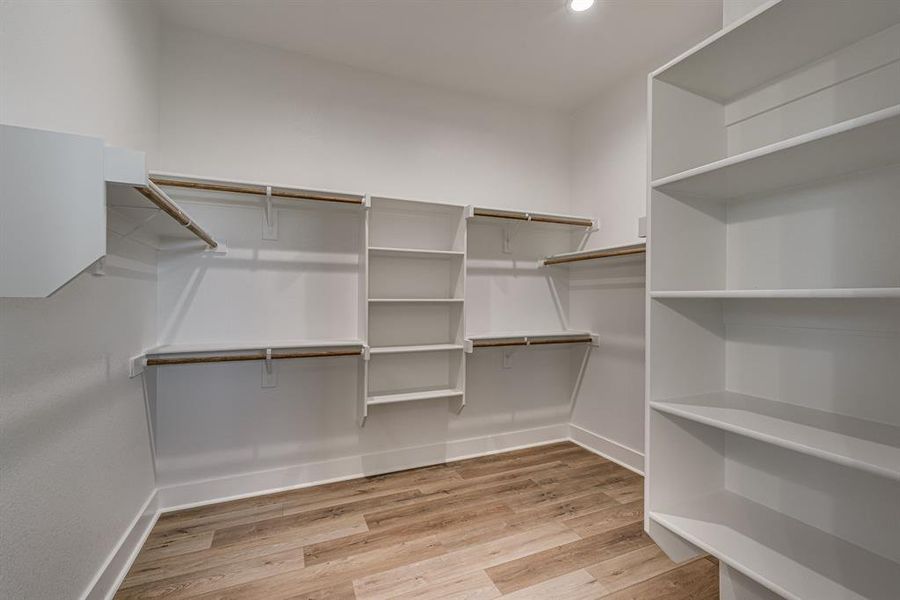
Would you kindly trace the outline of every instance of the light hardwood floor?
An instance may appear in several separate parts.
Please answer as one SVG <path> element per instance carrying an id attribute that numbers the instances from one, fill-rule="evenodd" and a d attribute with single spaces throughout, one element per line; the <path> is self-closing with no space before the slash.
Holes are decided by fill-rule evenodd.
<path id="1" fill-rule="evenodd" d="M 213 505 L 162 515 L 117 594 L 116 599 L 172 599 L 176 598 L 298 600 L 450 598 L 487 600 L 495 598 L 555 600 L 603 598 L 607 600 L 713 600 L 718 598 L 717 567 L 710 558 L 679 565 L 672 564 L 642 531 L 643 477 L 566 442 L 434 466 Z"/>

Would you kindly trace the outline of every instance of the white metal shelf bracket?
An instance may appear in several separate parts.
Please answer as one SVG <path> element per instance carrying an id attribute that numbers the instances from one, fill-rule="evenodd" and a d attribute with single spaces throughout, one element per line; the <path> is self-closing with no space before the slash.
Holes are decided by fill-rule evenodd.
<path id="1" fill-rule="evenodd" d="M 129 377 L 133 378 L 143 373 L 147 366 L 147 359 L 145 354 L 141 354 L 133 357 L 129 360 Z"/>
<path id="2" fill-rule="evenodd" d="M 261 387 L 266 388 L 277 387 L 277 375 L 273 363 L 272 351 L 271 347 L 266 349 L 265 359 L 262 366 L 262 380 Z"/>
<path id="3" fill-rule="evenodd" d="M 503 253 L 508 254 L 512 253 L 512 242 L 519 232 L 524 221 L 518 221 L 513 225 L 507 225 L 504 227 L 503 240 Z M 525 213 L 525 218 L 524 222 L 531 222 L 532 218 L 529 213 Z"/>
<path id="4" fill-rule="evenodd" d="M 278 228 L 277 209 L 273 208 L 272 195 L 272 186 L 266 185 L 265 210 L 262 238 L 264 240 L 278 240 Z"/>

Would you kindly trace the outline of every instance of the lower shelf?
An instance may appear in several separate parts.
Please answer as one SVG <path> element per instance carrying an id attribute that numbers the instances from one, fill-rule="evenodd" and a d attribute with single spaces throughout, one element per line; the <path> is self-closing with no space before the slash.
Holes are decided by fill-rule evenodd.
<path id="1" fill-rule="evenodd" d="M 461 398 L 465 393 L 461 390 L 449 388 L 443 389 L 412 392 L 384 394 L 369 396 L 366 402 L 367 406 L 397 403 L 422 400 L 445 398 Z"/>
<path id="2" fill-rule="evenodd" d="M 765 587 L 791 600 L 803 600 L 831 598 L 845 600 L 896 600 L 896 593 L 900 588 L 900 565 L 828 533 L 810 526 L 731 492 L 721 491 L 687 503 L 673 510 L 650 512 L 649 518 L 684 538 Z"/>

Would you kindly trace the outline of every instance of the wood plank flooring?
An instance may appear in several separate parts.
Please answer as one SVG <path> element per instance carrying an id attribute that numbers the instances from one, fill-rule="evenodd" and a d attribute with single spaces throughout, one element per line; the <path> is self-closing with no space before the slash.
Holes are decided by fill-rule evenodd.
<path id="1" fill-rule="evenodd" d="M 718 600 L 718 575 L 715 561 L 702 558 L 679 566 L 671 562 L 643 532 L 643 478 L 572 443 L 565 442 L 452 463 L 217 504 L 162 515 L 115 597 L 121 600 L 151 599 L 256 600 L 495 599 Z"/>

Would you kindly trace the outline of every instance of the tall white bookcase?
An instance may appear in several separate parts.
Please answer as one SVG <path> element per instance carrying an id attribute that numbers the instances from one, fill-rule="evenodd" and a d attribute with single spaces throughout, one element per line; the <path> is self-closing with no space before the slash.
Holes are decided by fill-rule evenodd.
<path id="1" fill-rule="evenodd" d="M 705 550 L 720 559 L 723 599 L 900 599 L 900 27 L 900 2 L 783 0 L 769 3 L 650 75 L 651 161 L 648 203 L 647 396 L 647 531 L 678 561 Z"/>

